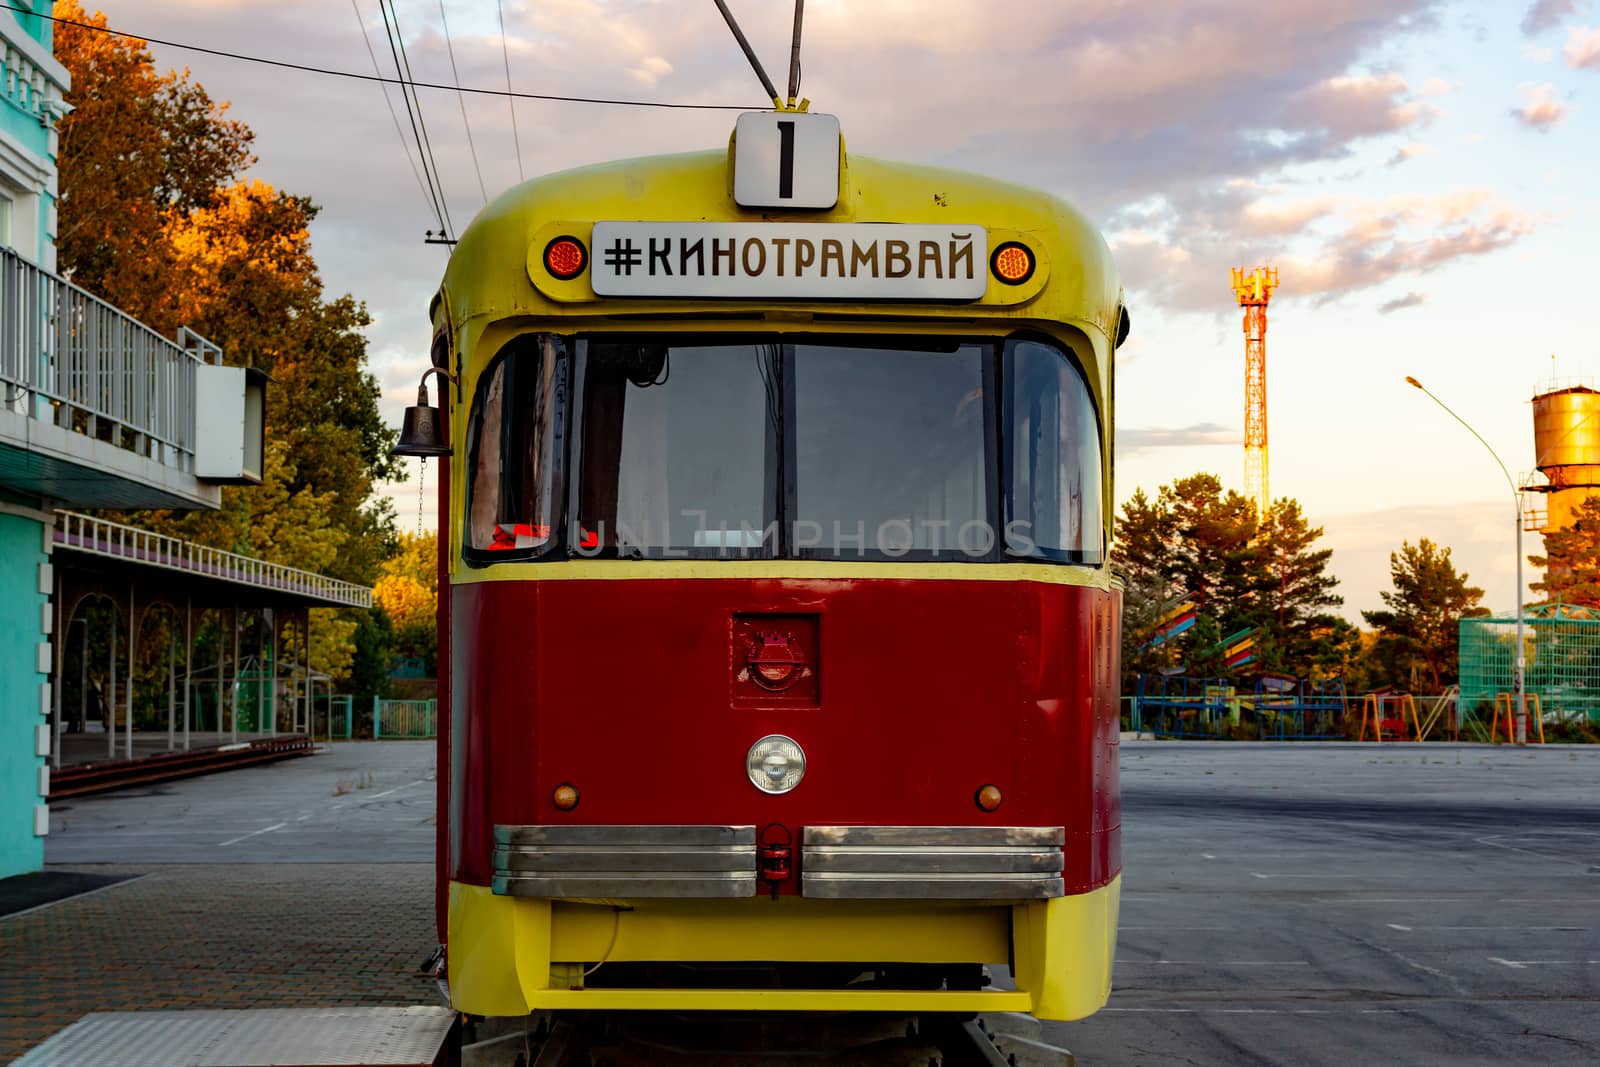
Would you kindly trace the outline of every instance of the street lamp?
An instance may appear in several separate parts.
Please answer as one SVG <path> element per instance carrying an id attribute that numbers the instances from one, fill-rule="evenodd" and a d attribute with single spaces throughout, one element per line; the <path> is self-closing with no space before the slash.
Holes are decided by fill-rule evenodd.
<path id="1" fill-rule="evenodd" d="M 1506 478 L 1512 492 L 1515 511 L 1516 557 L 1516 649 L 1513 673 L 1513 692 L 1516 709 L 1516 744 L 1526 744 L 1525 660 L 1523 606 L 1522 539 L 1523 521 L 1520 491 L 1499 456 L 1479 433 L 1447 405 L 1413 377 L 1407 375 L 1404 381 L 1424 393 L 1471 433 L 1490 453 Z"/>

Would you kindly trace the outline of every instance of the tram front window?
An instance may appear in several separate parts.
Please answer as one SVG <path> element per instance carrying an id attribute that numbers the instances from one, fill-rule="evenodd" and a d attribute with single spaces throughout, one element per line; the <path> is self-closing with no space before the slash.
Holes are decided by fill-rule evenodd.
<path id="1" fill-rule="evenodd" d="M 794 458 L 795 499 L 791 526 L 795 554 L 809 559 L 991 557 L 994 545 L 989 443 L 994 440 L 986 384 L 989 345 L 963 344 L 916 350 L 824 345 L 796 345 L 794 355 L 792 451 Z"/>
<path id="2" fill-rule="evenodd" d="M 554 457 L 559 448 L 559 429 L 564 403 L 564 358 L 560 340 L 549 335 L 524 335 L 506 344 L 485 373 L 476 392 L 467 434 L 468 508 L 465 548 L 470 557 L 489 561 L 499 557 L 537 554 L 550 543 L 555 510 Z"/>
<path id="3" fill-rule="evenodd" d="M 778 346 L 754 344 L 705 346 L 589 341 L 581 369 L 584 400 L 578 497 L 579 547 L 585 551 L 611 551 L 624 556 L 770 554 L 774 546 L 763 534 L 774 515 L 776 392 L 771 387 L 780 357 Z"/>
<path id="4" fill-rule="evenodd" d="M 467 556 L 474 563 L 575 555 L 632 558 L 790 558 L 916 562 L 1022 559 L 1097 565 L 1103 561 L 1102 455 L 1094 403 L 1083 375 L 1066 350 L 1044 340 L 820 339 L 757 338 L 737 343 L 710 338 L 675 345 L 662 338 L 594 337 L 572 342 L 546 334 L 515 339 L 486 371 L 475 393 L 467 437 Z M 569 379 L 577 399 L 570 426 L 565 398 Z"/>

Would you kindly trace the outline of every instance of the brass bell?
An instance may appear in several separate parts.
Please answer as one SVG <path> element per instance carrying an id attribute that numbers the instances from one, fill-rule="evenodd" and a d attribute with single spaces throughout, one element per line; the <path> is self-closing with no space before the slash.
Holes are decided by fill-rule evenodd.
<path id="1" fill-rule="evenodd" d="M 424 457 L 453 455 L 453 450 L 443 438 L 441 430 L 439 409 L 431 406 L 427 390 L 426 375 L 434 370 L 424 373 L 424 380 L 419 386 L 417 404 L 405 408 L 399 441 L 391 451 L 391 455 Z"/>

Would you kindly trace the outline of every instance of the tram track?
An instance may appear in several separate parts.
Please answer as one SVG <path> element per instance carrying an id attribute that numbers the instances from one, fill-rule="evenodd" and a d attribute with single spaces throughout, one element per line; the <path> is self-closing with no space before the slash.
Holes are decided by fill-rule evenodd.
<path id="1" fill-rule="evenodd" d="M 839 1016 L 825 1018 L 761 1015 L 703 1017 L 578 1013 L 485 1038 L 481 1031 L 518 1020 L 482 1020 L 468 1026 L 462 1047 L 461 1067 L 658 1067 L 663 1064 L 712 1064 L 718 1067 L 777 1067 L 824 1064 L 852 1067 L 1075 1067 L 1076 1059 L 1066 1050 L 1042 1041 L 1038 1021 L 1024 1015 L 952 1016 Z"/>

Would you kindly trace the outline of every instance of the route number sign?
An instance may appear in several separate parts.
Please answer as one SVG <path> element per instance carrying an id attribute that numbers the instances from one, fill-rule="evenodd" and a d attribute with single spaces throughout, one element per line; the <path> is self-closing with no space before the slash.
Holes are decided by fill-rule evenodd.
<path id="1" fill-rule="evenodd" d="M 798 112 L 754 112 L 741 114 L 736 122 L 734 168 L 734 199 L 742 207 L 806 209 L 829 209 L 837 204 L 840 166 L 840 126 L 836 116 Z"/>

